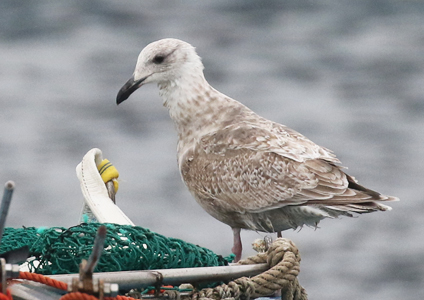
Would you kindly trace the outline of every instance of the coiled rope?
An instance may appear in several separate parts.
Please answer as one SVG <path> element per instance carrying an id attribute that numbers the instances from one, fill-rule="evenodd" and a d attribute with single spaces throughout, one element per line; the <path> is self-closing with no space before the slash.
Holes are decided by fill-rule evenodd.
<path id="1" fill-rule="evenodd" d="M 228 283 L 212 288 L 206 288 L 190 296 L 192 300 L 237 300 L 239 299 L 246 300 L 254 298 L 273 295 L 281 289 L 281 298 L 284 300 L 307 300 L 307 294 L 305 290 L 300 284 L 297 278 L 300 271 L 300 256 L 297 248 L 291 240 L 278 238 L 270 247 L 266 253 L 261 253 L 238 262 L 238 264 L 245 265 L 252 264 L 267 263 L 270 269 L 252 278 L 242 277 Z"/>

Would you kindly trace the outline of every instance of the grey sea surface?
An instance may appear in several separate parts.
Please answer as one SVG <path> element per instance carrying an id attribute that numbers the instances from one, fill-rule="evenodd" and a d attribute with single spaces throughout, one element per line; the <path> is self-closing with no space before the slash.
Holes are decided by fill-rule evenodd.
<path id="1" fill-rule="evenodd" d="M 215 88 L 240 101 L 261 115 L 297 130 L 318 144 L 333 150 L 351 174 L 362 184 L 381 193 L 399 197 L 401 201 L 392 204 L 393 211 L 322 221 L 319 229 L 304 228 L 299 231 L 287 231 L 282 234 L 296 243 L 302 256 L 300 281 L 312 299 L 424 299 L 424 1 L 363 0 L 283 1 L 225 1 L 221 0 L 185 1 L 111 1 L 17 1 L 5 0 L 0 3 L 0 181 L 15 180 L 16 188 L 6 226 L 74 226 L 78 221 L 83 197 L 74 170 L 87 151 L 97 146 L 120 170 L 120 189 L 117 197 L 118 205 L 137 224 L 167 236 L 176 237 L 211 249 L 219 254 L 229 255 L 232 244 L 231 228 L 212 218 L 199 207 L 180 179 L 176 161 L 176 132 L 154 85 L 144 86 L 118 107 L 115 102 L 116 93 L 132 74 L 139 51 L 150 42 L 167 37 L 182 39 L 194 45 L 204 62 L 206 78 Z M 254 254 L 250 246 L 254 239 L 265 237 L 263 233 L 243 231 L 244 256 Z"/>

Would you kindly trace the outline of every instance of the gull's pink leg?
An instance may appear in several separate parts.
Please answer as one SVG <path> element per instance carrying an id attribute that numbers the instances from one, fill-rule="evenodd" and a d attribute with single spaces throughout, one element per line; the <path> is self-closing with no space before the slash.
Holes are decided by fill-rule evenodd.
<path id="1" fill-rule="evenodd" d="M 239 228 L 232 228 L 233 232 L 234 243 L 233 246 L 232 251 L 236 256 L 234 262 L 238 262 L 241 258 L 242 252 L 242 244 L 240 234 L 241 229 Z"/>

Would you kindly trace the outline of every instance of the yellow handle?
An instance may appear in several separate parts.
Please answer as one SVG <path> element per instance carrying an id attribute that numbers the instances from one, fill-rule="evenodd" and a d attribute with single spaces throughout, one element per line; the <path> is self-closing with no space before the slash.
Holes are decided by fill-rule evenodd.
<path id="1" fill-rule="evenodd" d="M 112 180 L 114 185 L 115 190 L 115 194 L 118 191 L 119 185 L 117 178 L 119 177 L 119 173 L 117 169 L 115 167 L 109 160 L 105 159 L 97 166 L 97 167 L 100 174 L 104 183 L 108 182 L 108 181 Z"/>

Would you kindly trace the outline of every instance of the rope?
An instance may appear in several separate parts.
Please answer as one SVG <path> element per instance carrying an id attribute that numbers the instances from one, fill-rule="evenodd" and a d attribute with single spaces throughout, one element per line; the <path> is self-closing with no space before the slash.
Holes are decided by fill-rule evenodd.
<path id="1" fill-rule="evenodd" d="M 269 270 L 250 279 L 255 285 L 255 292 L 252 297 L 268 296 L 278 290 L 283 290 L 283 295 L 286 294 L 286 298 L 281 299 L 307 299 L 306 291 L 302 288 L 297 279 L 297 277 L 300 271 L 300 255 L 297 248 L 291 240 L 278 238 L 271 246 L 267 253 L 268 254 L 259 254 L 240 262 L 240 264 L 244 264 L 261 263 L 266 262 L 270 266 Z"/>
<path id="2" fill-rule="evenodd" d="M 74 292 L 63 295 L 60 299 L 61 300 L 98 300 L 98 298 L 92 295 L 87 294 L 79 292 Z"/>
<path id="3" fill-rule="evenodd" d="M 33 281 L 48 285 L 49 286 L 66 291 L 68 285 L 64 282 L 53 279 L 50 278 L 39 274 L 27 272 L 20 272 L 19 277 L 20 279 L 24 279 Z"/>
<path id="4" fill-rule="evenodd" d="M 261 253 L 238 262 L 238 264 L 244 265 L 262 263 L 268 263 L 270 269 L 261 274 L 251 278 L 243 277 L 217 287 L 204 289 L 192 295 L 192 300 L 222 300 L 226 299 L 239 300 L 237 299 L 247 300 L 253 298 L 273 295 L 276 291 L 281 290 L 282 300 L 307 300 L 307 293 L 299 283 L 297 277 L 300 271 L 300 255 L 294 243 L 286 239 L 278 238 L 271 246 L 267 253 Z"/>
<path id="5" fill-rule="evenodd" d="M 7 294 L 4 294 L 0 292 L 0 300 L 13 300 L 11 293 L 9 289 L 7 289 Z"/>
<path id="6" fill-rule="evenodd" d="M 115 297 L 105 297 L 105 300 L 136 300 L 138 299 L 126 296 L 119 295 Z"/>
<path id="7" fill-rule="evenodd" d="M 98 300 L 98 298 L 92 295 L 87 294 L 79 292 L 72 292 L 67 294 L 66 294 L 61 297 L 60 300 Z M 106 297 L 103 299 L 108 300 L 137 300 L 137 299 L 130 297 L 118 295 L 119 296 L 113 297 Z"/>

